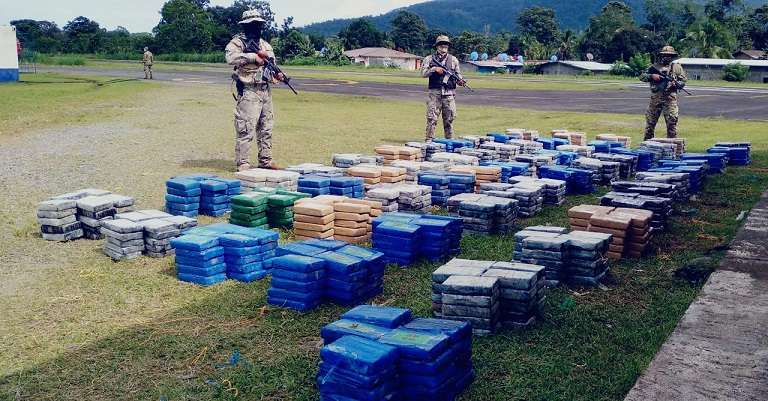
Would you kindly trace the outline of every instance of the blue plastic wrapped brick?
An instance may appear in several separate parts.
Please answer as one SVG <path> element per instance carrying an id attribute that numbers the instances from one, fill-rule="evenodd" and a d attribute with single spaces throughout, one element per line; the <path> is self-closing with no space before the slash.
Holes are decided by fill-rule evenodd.
<path id="1" fill-rule="evenodd" d="M 209 286 L 217 284 L 226 280 L 227 278 L 226 274 L 223 273 L 211 276 L 202 276 L 194 275 L 183 273 L 178 273 L 177 278 L 181 281 L 188 282 L 196 284 L 203 286 Z"/>
<path id="2" fill-rule="evenodd" d="M 427 332 L 432 333 L 437 333 L 447 335 L 453 343 L 471 338 L 472 332 L 471 326 L 468 322 L 429 318 L 419 318 L 411 320 L 402 327 L 410 330 Z"/>
<path id="3" fill-rule="evenodd" d="M 174 249 L 180 249 L 194 251 L 201 251 L 210 248 L 215 247 L 219 245 L 219 240 L 217 237 L 213 237 L 196 235 L 185 235 L 171 240 L 171 244 Z"/>
<path id="4" fill-rule="evenodd" d="M 355 336 L 345 336 L 325 346 L 321 350 L 320 357 L 324 362 L 342 368 L 351 370 L 363 374 L 374 374 L 389 370 L 396 362 L 398 355 L 398 351 L 395 347 L 386 345 L 379 342 Z"/>
<path id="5" fill-rule="evenodd" d="M 398 348 L 404 358 L 429 361 L 433 360 L 448 348 L 450 341 L 447 335 L 404 329 L 395 329 L 384 335 L 378 341 Z"/>
<path id="6" fill-rule="evenodd" d="M 326 345 L 344 336 L 350 335 L 362 337 L 375 340 L 379 339 L 391 331 L 391 329 L 384 327 L 364 323 L 352 320 L 341 319 L 324 326 L 321 330 L 321 335 Z"/>
<path id="7" fill-rule="evenodd" d="M 322 259 L 315 258 L 298 255 L 287 255 L 278 257 L 273 260 L 273 267 L 276 269 L 286 270 L 295 272 L 306 273 L 323 270 L 325 263 Z"/>
<path id="8" fill-rule="evenodd" d="M 311 246 L 331 251 L 335 251 L 348 245 L 346 242 L 334 240 L 320 239 L 313 239 L 309 240 L 302 241 L 302 244 Z"/>
<path id="9" fill-rule="evenodd" d="M 341 316 L 342 319 L 353 320 L 393 329 L 403 325 L 411 320 L 411 311 L 407 309 L 392 307 L 380 307 L 368 305 L 360 305 L 348 311 Z"/>
<path id="10" fill-rule="evenodd" d="M 292 255 L 315 256 L 327 251 L 325 249 L 316 247 L 308 245 L 304 243 L 299 242 L 295 242 L 291 243 L 284 244 L 278 247 L 276 252 L 277 256 Z"/>

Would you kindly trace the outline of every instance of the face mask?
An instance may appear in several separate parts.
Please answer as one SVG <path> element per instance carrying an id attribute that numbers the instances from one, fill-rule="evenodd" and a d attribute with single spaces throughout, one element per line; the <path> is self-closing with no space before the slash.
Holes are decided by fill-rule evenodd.
<path id="1" fill-rule="evenodd" d="M 248 38 L 258 40 L 261 36 L 262 28 L 262 24 L 252 23 L 251 24 L 247 24 L 243 26 L 243 31 Z"/>
<path id="2" fill-rule="evenodd" d="M 438 46 L 437 49 L 438 53 L 443 55 L 448 53 L 449 48 L 450 47 L 442 45 L 444 46 Z"/>
<path id="3" fill-rule="evenodd" d="M 662 57 L 661 60 L 662 64 L 670 64 L 672 62 L 672 58 L 670 57 Z"/>

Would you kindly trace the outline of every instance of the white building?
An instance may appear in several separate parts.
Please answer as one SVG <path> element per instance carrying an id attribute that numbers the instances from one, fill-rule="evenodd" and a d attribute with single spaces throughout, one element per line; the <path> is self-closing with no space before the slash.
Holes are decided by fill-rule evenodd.
<path id="1" fill-rule="evenodd" d="M 19 80 L 19 70 L 16 31 L 14 26 L 0 26 L 0 82 L 14 82 Z"/>
<path id="2" fill-rule="evenodd" d="M 749 67 L 749 71 L 746 80 L 761 83 L 768 83 L 768 60 L 752 60 L 730 59 L 689 58 L 681 58 L 675 61 L 683 66 L 690 80 L 719 80 L 723 79 L 723 69 L 726 65 L 738 63 Z"/>
<path id="3" fill-rule="evenodd" d="M 563 75 L 580 75 L 588 72 L 596 75 L 603 74 L 607 74 L 610 70 L 612 66 L 609 64 L 600 63 L 592 61 L 577 61 L 565 60 L 563 61 L 554 61 L 541 64 L 539 67 L 542 74 Z"/>
<path id="4" fill-rule="evenodd" d="M 423 57 L 386 48 L 362 48 L 358 49 L 346 51 L 343 53 L 352 60 L 356 64 L 364 65 L 367 67 L 397 67 L 404 70 L 417 70 L 421 68 L 421 64 Z"/>

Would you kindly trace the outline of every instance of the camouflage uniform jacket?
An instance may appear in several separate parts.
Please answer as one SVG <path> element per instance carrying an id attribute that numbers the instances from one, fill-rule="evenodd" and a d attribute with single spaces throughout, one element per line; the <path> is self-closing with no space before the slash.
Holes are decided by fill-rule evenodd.
<path id="1" fill-rule="evenodd" d="M 421 75 L 425 78 L 432 78 L 432 76 L 435 72 L 435 67 L 429 67 L 435 55 L 431 55 L 423 58 L 421 69 Z M 440 63 L 453 70 L 461 77 L 459 62 L 455 56 L 447 54 L 445 59 Z M 436 89 L 432 88 L 431 90 L 435 92 L 439 91 L 442 96 L 452 96 L 456 94 L 455 86 L 452 88 L 442 85 L 442 89 Z"/>
<path id="2" fill-rule="evenodd" d="M 154 58 L 153 53 L 149 52 L 151 51 L 147 51 L 143 53 L 143 61 L 142 59 L 143 64 L 149 66 L 153 65 Z"/>
<path id="3" fill-rule="evenodd" d="M 229 65 L 234 66 L 238 78 L 244 85 L 252 85 L 261 84 L 264 71 L 264 67 L 256 64 L 256 53 L 245 53 L 245 42 L 246 38 L 244 34 L 237 34 L 227 45 L 225 51 L 225 57 L 226 61 Z M 275 58 L 272 46 L 264 39 L 260 39 L 259 44 L 259 48 L 267 53 L 271 58 Z M 277 83 L 275 77 L 269 77 L 270 83 Z"/>
<path id="4" fill-rule="evenodd" d="M 687 80 L 687 76 L 682 66 L 678 63 L 673 63 L 670 65 L 664 65 L 656 63 L 645 72 L 640 75 L 639 79 L 643 82 L 648 82 L 653 93 L 657 93 L 662 92 L 666 94 L 677 92 L 678 88 L 661 87 L 662 83 L 652 82 L 651 75 L 656 72 L 651 72 L 654 68 L 659 71 L 667 73 L 674 78 L 683 86 L 684 86 Z"/>

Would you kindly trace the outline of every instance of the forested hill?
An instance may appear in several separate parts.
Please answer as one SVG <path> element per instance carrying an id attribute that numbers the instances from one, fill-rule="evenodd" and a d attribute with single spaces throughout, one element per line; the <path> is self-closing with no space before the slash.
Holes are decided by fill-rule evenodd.
<path id="1" fill-rule="evenodd" d="M 572 0 L 568 1 L 554 0 L 434 0 L 402 8 L 422 17 L 430 29 L 445 31 L 454 34 L 464 31 L 484 32 L 488 28 L 491 33 L 502 31 L 510 31 L 515 29 L 515 21 L 520 11 L 533 6 L 540 6 L 554 9 L 562 29 L 581 29 L 587 26 L 590 17 L 598 13 L 609 0 Z M 302 30 L 325 35 L 335 35 L 344 27 L 350 23 L 353 19 L 337 19 L 305 26 Z M 384 31 L 390 30 L 390 23 L 400 9 L 382 15 L 371 17 L 376 27 Z M 623 0 L 633 9 L 635 17 L 638 21 L 644 21 L 644 0 Z M 755 6 L 762 4 L 763 0 L 746 0 L 745 3 Z"/>

